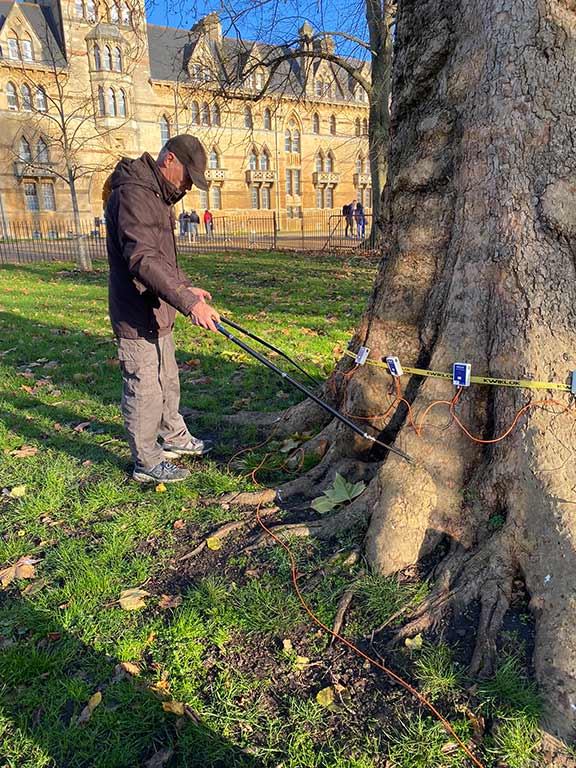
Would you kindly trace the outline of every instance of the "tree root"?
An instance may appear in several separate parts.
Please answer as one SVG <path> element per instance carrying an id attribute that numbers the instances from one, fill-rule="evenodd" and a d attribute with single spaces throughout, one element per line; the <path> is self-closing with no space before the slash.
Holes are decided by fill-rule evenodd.
<path id="1" fill-rule="evenodd" d="M 352 602 L 355 593 L 354 589 L 348 589 L 343 594 L 339 601 L 337 610 L 332 629 L 334 634 L 339 634 L 341 629 L 347 612 Z M 332 645 L 336 637 L 332 636 L 329 644 Z"/>
<path id="2" fill-rule="evenodd" d="M 449 557 L 443 566 L 436 586 L 425 601 L 413 613 L 410 621 L 395 633 L 390 645 L 394 645 L 408 637 L 436 627 L 442 618 L 451 610 L 456 614 L 461 613 L 474 601 L 480 601 L 480 617 L 476 634 L 476 641 L 470 665 L 470 673 L 474 675 L 489 676 L 494 673 L 496 654 L 496 639 L 506 612 L 510 605 L 515 568 L 508 546 L 502 538 L 496 537 L 475 553 L 459 552 Z"/>
<path id="3" fill-rule="evenodd" d="M 273 501 L 276 495 L 276 489 L 264 489 L 260 491 L 248 492 L 231 492 L 215 497 L 209 497 L 201 500 L 202 505 L 206 506 L 214 504 L 218 504 L 224 508 L 226 508 L 232 505 L 237 506 L 256 506 L 259 504 L 267 504 Z"/>
<path id="4" fill-rule="evenodd" d="M 213 532 L 203 539 L 201 543 L 191 551 L 184 555 L 178 558 L 178 562 L 184 562 L 194 557 L 202 552 L 207 545 L 207 539 L 212 538 L 222 539 L 231 533 L 244 527 L 250 523 L 252 519 L 247 519 L 240 521 L 235 521 L 227 523 L 221 526 Z"/>

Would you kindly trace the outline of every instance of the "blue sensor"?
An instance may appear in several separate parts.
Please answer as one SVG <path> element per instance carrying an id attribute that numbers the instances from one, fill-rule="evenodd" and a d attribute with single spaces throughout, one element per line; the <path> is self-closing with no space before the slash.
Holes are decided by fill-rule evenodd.
<path id="1" fill-rule="evenodd" d="M 470 387 L 471 364 L 465 363 L 453 363 L 453 385 L 459 387 Z"/>

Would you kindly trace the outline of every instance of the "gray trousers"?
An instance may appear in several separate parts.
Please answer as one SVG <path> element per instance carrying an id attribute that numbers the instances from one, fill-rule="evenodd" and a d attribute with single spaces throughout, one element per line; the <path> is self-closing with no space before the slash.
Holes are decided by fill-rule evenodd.
<path id="1" fill-rule="evenodd" d="M 134 463 L 139 466 L 148 469 L 162 461 L 162 450 L 157 438 L 178 445 L 185 445 L 191 436 L 179 411 L 180 387 L 173 334 L 155 339 L 118 339 L 118 354 L 123 380 L 121 409 Z"/>

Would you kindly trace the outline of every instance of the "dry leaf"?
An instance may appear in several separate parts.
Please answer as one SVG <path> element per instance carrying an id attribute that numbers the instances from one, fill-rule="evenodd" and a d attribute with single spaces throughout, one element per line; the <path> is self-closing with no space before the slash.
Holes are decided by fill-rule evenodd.
<path id="1" fill-rule="evenodd" d="M 173 528 L 174 530 L 178 530 L 182 529 L 186 527 L 186 524 L 184 520 L 180 519 L 177 519 L 173 524 Z"/>
<path id="2" fill-rule="evenodd" d="M 164 483 L 158 483 L 160 484 L 156 485 L 155 490 L 157 493 L 162 493 L 167 491 L 167 489 Z"/>
<path id="3" fill-rule="evenodd" d="M 27 587 L 23 590 L 23 594 L 28 596 L 33 595 L 39 592 L 47 583 L 46 579 L 42 578 L 38 580 L 26 586 Z"/>
<path id="4" fill-rule="evenodd" d="M 185 712 L 185 707 L 184 703 L 180 702 L 172 701 L 162 702 L 162 707 L 165 712 L 170 712 L 180 716 L 184 716 Z"/>
<path id="5" fill-rule="evenodd" d="M 164 610 L 169 609 L 173 609 L 179 607 L 182 603 L 182 597 L 178 595 L 179 596 L 175 596 L 167 595 L 163 594 L 158 604 L 158 607 Z"/>
<path id="6" fill-rule="evenodd" d="M 34 456 L 38 453 L 38 448 L 34 446 L 24 445 L 21 448 L 11 451 L 11 455 L 17 458 L 22 458 Z"/>
<path id="7" fill-rule="evenodd" d="M 74 432 L 78 432 L 79 433 L 84 432 L 84 431 L 87 427 L 91 425 L 91 422 L 87 421 L 89 422 L 82 422 L 78 424 L 74 427 Z"/>
<path id="8" fill-rule="evenodd" d="M 423 645 L 423 639 L 420 633 L 413 638 L 405 638 L 405 646 L 410 650 L 421 650 Z"/>
<path id="9" fill-rule="evenodd" d="M 283 639 L 283 651 L 286 653 L 290 653 L 293 651 L 293 647 L 292 642 L 291 640 L 287 638 L 288 639 Z"/>
<path id="10" fill-rule="evenodd" d="M 30 579 L 34 578 L 36 574 L 34 565 L 40 561 L 29 556 L 22 556 L 15 564 L 4 569 L 0 570 L 0 585 L 4 588 L 10 584 L 13 579 Z"/>
<path id="11" fill-rule="evenodd" d="M 297 655 L 294 664 L 294 671 L 303 671 L 308 665 L 311 660 L 307 657 Z"/>
<path id="12" fill-rule="evenodd" d="M 102 699 L 102 695 L 100 691 L 96 691 L 90 698 L 87 704 L 82 711 L 79 716 L 77 720 L 77 724 L 82 724 L 87 722 L 90 720 L 92 713 L 96 707 L 100 704 Z"/>
<path id="13" fill-rule="evenodd" d="M 316 697 L 316 701 L 323 707 L 327 708 L 333 705 L 335 700 L 335 692 L 333 686 L 328 686 L 323 689 L 317 693 Z"/>
<path id="14" fill-rule="evenodd" d="M 9 491 L 7 495 L 11 498 L 20 498 L 25 496 L 27 487 L 25 483 L 21 485 L 15 486 Z"/>
<path id="15" fill-rule="evenodd" d="M 137 588 L 130 588 L 121 592 L 119 600 L 120 605 L 123 610 L 137 610 L 145 607 L 145 602 L 144 598 L 150 595 L 150 593 L 144 590 Z"/>
<path id="16" fill-rule="evenodd" d="M 28 393 L 32 393 L 33 392 L 33 388 L 27 385 L 22 385 L 21 384 L 20 389 Z"/>
<path id="17" fill-rule="evenodd" d="M 144 768 L 163 768 L 166 764 L 172 757 L 175 751 L 171 748 L 165 748 L 156 753 L 149 759 L 144 763 Z"/>
<path id="18" fill-rule="evenodd" d="M 132 676 L 137 676 L 142 672 L 139 666 L 131 662 L 121 662 L 120 665 L 122 669 Z"/>
<path id="19" fill-rule="evenodd" d="M 168 695 L 170 688 L 170 681 L 161 679 L 157 682 L 151 685 L 150 689 L 159 693 L 163 695 Z"/>
<path id="20" fill-rule="evenodd" d="M 215 536 L 206 539 L 206 544 L 209 549 L 215 551 L 219 551 L 222 547 L 222 540 Z"/>

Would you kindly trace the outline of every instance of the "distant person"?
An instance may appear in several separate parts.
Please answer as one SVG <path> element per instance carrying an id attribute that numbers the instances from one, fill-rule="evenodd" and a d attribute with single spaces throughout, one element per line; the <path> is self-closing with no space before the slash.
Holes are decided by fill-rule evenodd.
<path id="1" fill-rule="evenodd" d="M 356 199 L 347 205 L 345 237 L 354 237 L 355 210 L 356 206 Z"/>
<path id="2" fill-rule="evenodd" d="M 212 237 L 214 228 L 213 223 L 213 217 L 211 212 L 206 208 L 203 218 L 205 227 L 206 234 L 208 237 Z"/>
<path id="3" fill-rule="evenodd" d="M 169 483 L 185 480 L 190 474 L 188 470 L 169 462 L 169 458 L 204 455 L 213 447 L 209 441 L 192 436 L 179 412 L 180 388 L 173 335 L 176 310 L 188 317 L 193 324 L 214 332 L 220 315 L 209 303 L 211 296 L 207 291 L 194 286 L 178 265 L 174 237 L 174 206 L 194 184 L 205 191 L 208 186 L 205 178 L 206 154 L 199 140 L 191 135 L 185 134 L 170 138 L 156 160 L 147 152 L 137 159 L 124 158 L 117 165 L 110 179 L 110 195 L 106 205 L 107 247 L 109 262 L 109 314 L 118 345 L 118 353 L 123 380 L 122 412 L 134 463 L 133 479 L 142 483 Z"/>
<path id="4" fill-rule="evenodd" d="M 349 237 L 349 225 L 348 221 L 350 204 L 348 203 L 347 203 L 343 205 L 342 210 L 342 215 L 345 221 L 345 237 Z"/>
<path id="5" fill-rule="evenodd" d="M 195 241 L 198 235 L 200 219 L 196 210 L 192 209 L 190 213 L 189 222 L 190 220 L 190 230 L 193 242 Z"/>
<path id="6" fill-rule="evenodd" d="M 180 236 L 183 237 L 187 235 L 189 223 L 189 214 L 184 210 L 180 213 L 179 218 Z"/>
<path id="7" fill-rule="evenodd" d="M 365 229 L 366 219 L 364 211 L 362 204 L 358 202 L 355 209 L 354 214 L 355 222 L 356 220 L 357 234 L 358 238 L 364 238 L 365 234 Z"/>

